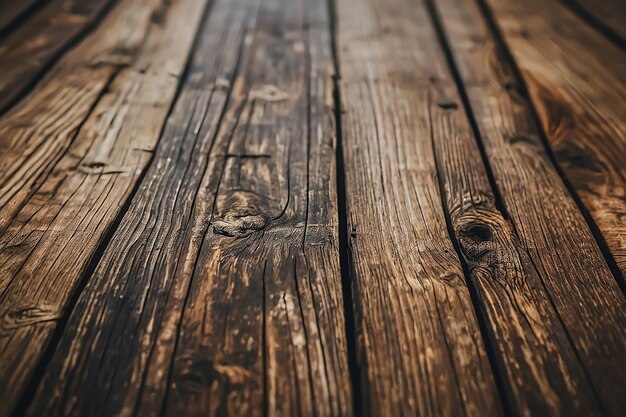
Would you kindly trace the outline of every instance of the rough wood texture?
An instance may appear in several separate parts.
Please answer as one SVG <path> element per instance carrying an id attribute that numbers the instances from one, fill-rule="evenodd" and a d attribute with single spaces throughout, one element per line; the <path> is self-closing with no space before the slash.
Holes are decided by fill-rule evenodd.
<path id="1" fill-rule="evenodd" d="M 620 39 L 617 39 L 622 43 L 626 42 L 626 2 L 623 0 L 560 0 L 567 4 L 572 6 L 577 10 L 605 29 L 607 29 Z"/>
<path id="2" fill-rule="evenodd" d="M 438 156 L 452 180 L 446 182 L 452 219 L 465 257 L 479 288 L 480 297 L 505 370 L 515 406 L 520 415 L 601 415 L 604 407 L 616 411 L 621 407 L 620 384 L 626 377 L 622 364 L 626 361 L 625 301 L 585 221 L 553 166 L 540 139 L 527 102 L 518 92 L 517 82 L 509 64 L 499 50 L 476 4 L 459 0 L 436 0 L 436 5 L 457 68 L 504 205 L 505 215 L 510 215 L 510 224 L 497 211 L 492 198 L 485 196 L 485 175 L 474 178 L 482 165 L 478 152 L 472 150 L 469 131 L 453 136 L 458 140 L 442 142 Z M 472 194 L 465 203 L 460 197 L 466 195 L 459 187 L 465 183 Z M 468 227 L 480 233 L 468 233 Z"/>
<path id="3" fill-rule="evenodd" d="M 160 1 L 129 0 L 106 20 L 104 27 L 70 56 L 46 79 L 46 83 L 0 121 L 0 146 L 3 150 L 0 177 L 0 357 L 0 415 L 7 415 L 45 350 L 59 319 L 63 316 L 68 300 L 79 283 L 95 250 L 121 209 L 149 160 L 176 91 L 179 76 L 183 71 L 203 9 L 203 3 L 191 0 L 177 0 L 164 7 Z M 111 48 L 126 47 L 128 52 L 123 57 L 110 54 Z M 163 17 L 159 23 L 150 20 L 150 16 L 157 11 Z M 128 27 L 129 20 L 136 25 Z"/>
<path id="4" fill-rule="evenodd" d="M 447 233 L 431 140 L 450 141 L 454 133 L 447 129 L 449 109 L 456 108 L 458 101 L 427 13 L 422 4 L 404 0 L 346 0 L 338 3 L 338 30 L 343 120 L 348 215 L 355 285 L 354 290 L 361 331 L 359 335 L 363 384 L 369 400 L 365 407 L 372 416 L 460 416 L 495 416 L 501 414 L 500 402 L 459 260 Z M 440 96 L 435 79 L 441 77 L 447 88 L 448 95 L 442 103 L 434 100 Z"/>
<path id="5" fill-rule="evenodd" d="M 123 416 L 365 417 L 410 416 L 451 417 L 620 416 L 626 408 L 626 299 L 620 290 L 626 265 L 625 43 L 589 11 L 613 0 L 516 0 L 40 0 L 12 0 L 0 3 L 0 179 L 0 417 Z"/>
<path id="6" fill-rule="evenodd" d="M 53 0 L 44 6 L 19 27 L 0 42 L 0 105 L 0 113 L 29 87 L 47 66 L 60 55 L 88 28 L 92 25 L 114 0 Z M 14 4 L 21 2 L 13 0 Z"/>
<path id="7" fill-rule="evenodd" d="M 602 234 L 615 260 L 623 278 L 626 274 L 626 188 L 626 109 L 623 104 L 626 98 L 626 55 L 619 48 L 583 22 L 565 7 L 557 3 L 532 0 L 513 2 L 502 0 L 491 0 L 489 4 L 504 38 L 523 76 L 545 132 L 559 164 L 589 211 Z"/>
<path id="8" fill-rule="evenodd" d="M 146 177 L 83 293 L 28 414 L 33 416 L 88 415 L 98 409 L 106 415 L 237 416 L 352 416 L 341 294 L 334 181 L 334 136 L 328 15 L 325 1 L 262 0 L 222 0 L 214 4 L 192 62 L 191 71 L 165 129 Z"/>
<path id="9" fill-rule="evenodd" d="M 9 29 L 10 25 L 16 22 L 20 18 L 27 13 L 29 9 L 33 8 L 36 4 L 41 2 L 43 0 L 0 0 L 0 33 Z"/>

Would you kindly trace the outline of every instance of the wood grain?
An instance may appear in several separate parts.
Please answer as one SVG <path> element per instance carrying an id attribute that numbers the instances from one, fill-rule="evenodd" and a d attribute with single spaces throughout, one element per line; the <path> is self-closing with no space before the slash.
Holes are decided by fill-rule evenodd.
<path id="1" fill-rule="evenodd" d="M 0 0 L 0 33 L 10 29 L 11 25 L 24 15 L 27 14 L 29 9 L 33 8 L 36 4 L 41 2 L 43 0 Z"/>
<path id="2" fill-rule="evenodd" d="M 626 25 L 623 23 L 626 22 L 626 3 L 622 0 L 561 0 L 567 5 L 573 6 L 575 10 L 580 11 L 587 19 L 591 19 L 594 23 L 598 24 L 605 30 L 612 32 L 611 35 L 616 36 L 623 45 L 626 40 Z"/>
<path id="3" fill-rule="evenodd" d="M 451 215 L 461 247 L 478 288 L 512 394 L 514 404 L 520 415 L 602 415 L 605 408 L 620 407 L 619 385 L 625 376 L 621 364 L 626 358 L 625 301 L 584 219 L 553 166 L 541 140 L 527 101 L 519 92 L 516 79 L 509 64 L 499 48 L 476 4 L 459 0 L 436 0 L 438 13 L 491 169 L 504 204 L 503 213 L 498 213 L 494 199 L 485 190 L 486 177 L 484 173 L 476 178 L 480 157 L 468 132 L 456 135 L 457 141 L 442 142 L 438 159 L 442 161 L 442 170 L 449 173 L 446 185 Z M 468 194 L 458 187 L 464 183 L 471 192 L 467 203 L 458 197 Z M 480 234 L 467 233 L 468 226 Z"/>
<path id="4" fill-rule="evenodd" d="M 216 1 L 200 38 L 187 80 L 165 129 L 146 177 L 78 302 L 28 414 L 33 416 L 88 415 L 98 409 L 105 415 L 238 416 L 351 416 L 352 406 L 347 361 L 338 252 L 331 66 L 327 1 L 255 0 Z"/>
<path id="5" fill-rule="evenodd" d="M 494 17 L 528 87 L 533 102 L 556 159 L 600 230 L 623 278 L 626 274 L 626 229 L 623 224 L 626 217 L 626 143 L 626 110 L 623 105 L 626 95 L 626 59 L 623 51 L 583 22 L 565 7 L 557 3 L 528 0 L 511 3 L 499 0 L 488 1 Z"/>
<path id="6" fill-rule="evenodd" d="M 3 149 L 0 194 L 0 370 L 1 415 L 8 415 L 45 350 L 58 322 L 100 242 L 116 218 L 148 163 L 174 96 L 192 44 L 203 6 L 202 2 L 179 0 L 164 8 L 160 1 L 129 0 L 107 19 L 106 25 L 61 64 L 46 80 L 46 84 L 0 120 L 0 145 Z M 123 57 L 128 61 L 120 68 L 119 56 L 110 55 L 110 48 L 116 45 L 136 48 Z M 157 10 L 164 17 L 160 24 L 152 23 L 149 16 Z M 137 23 L 133 28 L 127 27 L 129 20 Z M 118 58 L 114 65 L 107 60 Z"/>
<path id="7" fill-rule="evenodd" d="M 0 41 L 0 101 L 0 112 L 4 111 L 13 102 L 35 81 L 37 77 L 75 41 L 79 38 L 82 33 L 97 21 L 98 17 L 102 15 L 113 2 L 113 0 L 52 0 L 39 9 L 14 31 Z M 22 3 L 18 0 L 12 3 Z"/>
<path id="8" fill-rule="evenodd" d="M 454 133 L 444 128 L 449 120 L 449 109 L 457 108 L 459 102 L 435 33 L 423 4 L 402 0 L 349 0 L 338 2 L 338 32 L 341 75 L 342 124 L 350 237 L 353 265 L 354 294 L 358 315 L 360 360 L 364 389 L 367 394 L 366 413 L 373 416 L 494 416 L 502 414 L 500 402 L 460 263 L 447 231 L 438 181 L 432 141 L 452 141 Z M 433 80 L 440 79 L 449 94 L 442 102 L 435 101 L 438 92 Z"/>

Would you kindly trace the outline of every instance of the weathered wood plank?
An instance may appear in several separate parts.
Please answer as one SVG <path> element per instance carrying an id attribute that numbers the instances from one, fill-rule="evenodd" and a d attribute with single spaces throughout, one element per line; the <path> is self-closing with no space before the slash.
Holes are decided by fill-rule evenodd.
<path id="1" fill-rule="evenodd" d="M 122 208 L 149 161 L 172 102 L 198 26 L 204 3 L 190 0 L 176 0 L 164 6 L 160 0 L 128 0 L 112 12 L 101 29 L 64 59 L 36 92 L 0 120 L 0 145 L 2 152 L 0 171 L 0 362 L 0 415 L 8 415 L 45 350 L 58 322 L 100 242 Z M 150 21 L 154 12 L 162 16 L 159 22 Z M 124 57 L 112 52 L 120 48 L 127 51 Z"/>
<path id="2" fill-rule="evenodd" d="M 512 2 L 494 0 L 488 2 L 504 38 L 522 74 L 548 140 L 559 164 L 600 230 L 623 278 L 626 274 L 626 229 L 623 224 L 626 216 L 626 138 L 626 109 L 623 104 L 626 98 L 626 61 L 624 52 L 592 28 L 581 23 L 580 19 L 561 4 L 536 0 Z"/>
<path id="3" fill-rule="evenodd" d="M 476 3 L 459 0 L 435 0 L 452 55 L 457 68 L 504 205 L 504 216 L 498 212 L 493 198 L 488 191 L 487 177 L 478 166 L 481 157 L 469 132 L 453 135 L 456 140 L 442 141 L 438 155 L 443 170 L 452 221 L 463 252 L 478 289 L 512 395 L 512 401 L 520 415 L 602 415 L 605 408 L 619 409 L 621 400 L 619 383 L 626 378 L 622 364 L 626 359 L 626 303 L 583 217 L 555 169 L 542 143 L 527 101 L 518 91 L 512 69 L 498 47 Z M 510 215 L 510 223 L 504 219 Z"/>
<path id="4" fill-rule="evenodd" d="M 220 0 L 213 7 L 192 62 L 192 68 L 144 180 L 79 301 L 28 415 L 87 415 L 96 409 L 105 415 L 240 416 L 352 416 L 338 256 L 331 65 L 327 3 L 323 0 Z"/>
<path id="5" fill-rule="evenodd" d="M 500 402 L 460 263 L 447 231 L 438 182 L 432 141 L 451 141 L 455 132 L 447 129 L 449 107 L 460 102 L 423 3 L 404 0 L 346 0 L 338 2 L 338 30 L 341 85 L 343 146 L 345 157 L 348 216 L 353 264 L 354 295 L 361 332 L 358 337 L 365 391 L 370 395 L 365 407 L 372 416 L 494 416 L 502 414 Z M 445 87 L 449 95 L 444 102 L 437 102 L 439 84 Z"/>
<path id="6" fill-rule="evenodd" d="M 0 41 L 0 104 L 0 113 L 4 110 L 20 96 L 52 62 L 60 56 L 83 32 L 97 21 L 112 3 L 114 0 L 53 0 L 44 6 L 14 31 Z"/>
<path id="7" fill-rule="evenodd" d="M 42 0 L 0 0 L 0 33 L 6 30 L 18 19 L 30 9 L 34 7 L 38 3 Z"/>
<path id="8" fill-rule="evenodd" d="M 594 24 L 599 24 L 604 30 L 608 29 L 613 37 L 617 37 L 622 45 L 626 40 L 626 3 L 622 0 L 561 0 L 566 4 L 583 14 L 588 19 L 592 19 Z"/>

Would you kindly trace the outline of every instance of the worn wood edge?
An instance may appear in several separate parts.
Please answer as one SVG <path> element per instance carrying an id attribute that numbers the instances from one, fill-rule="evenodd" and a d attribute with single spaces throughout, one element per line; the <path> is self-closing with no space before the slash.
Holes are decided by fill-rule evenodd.
<path id="1" fill-rule="evenodd" d="M 91 0 L 87 1 L 73 0 L 79 3 L 72 3 L 65 0 L 53 0 L 44 4 L 39 8 L 22 24 L 2 39 L 0 46 L 0 71 L 4 74 L 0 83 L 0 114 L 4 113 L 17 102 L 44 76 L 46 71 L 66 52 L 79 43 L 81 39 L 94 29 L 107 13 L 114 5 L 117 0 Z M 74 14 L 72 8 L 79 9 Z"/>

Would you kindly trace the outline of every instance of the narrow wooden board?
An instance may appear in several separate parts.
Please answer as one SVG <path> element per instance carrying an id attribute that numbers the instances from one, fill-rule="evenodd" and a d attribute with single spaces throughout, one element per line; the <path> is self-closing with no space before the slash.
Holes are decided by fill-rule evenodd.
<path id="1" fill-rule="evenodd" d="M 110 15 L 101 29 L 62 62 L 46 80 L 45 84 L 20 105 L 0 120 L 0 146 L 3 150 L 0 178 L 0 401 L 0 416 L 8 415 L 45 351 L 59 320 L 64 314 L 69 299 L 79 284 L 95 251 L 119 213 L 149 161 L 172 102 L 192 44 L 204 4 L 193 0 L 177 0 L 164 7 L 160 0 L 128 0 Z M 111 47 L 128 47 L 126 56 L 111 55 Z M 163 16 L 159 23 L 150 20 L 154 12 Z M 128 28 L 128 21 L 134 21 L 135 26 Z"/>
<path id="2" fill-rule="evenodd" d="M 463 86 L 498 189 L 503 200 L 504 216 L 497 211 L 493 199 L 485 189 L 487 177 L 474 167 L 481 159 L 469 132 L 453 135 L 457 140 L 442 141 L 438 155 L 443 170 L 451 180 L 446 182 L 450 211 L 456 233 L 472 274 L 476 279 L 480 297 L 500 355 L 513 403 L 519 415 L 602 415 L 605 409 L 616 410 L 623 407 L 620 382 L 626 379 L 622 364 L 626 363 L 626 302 L 577 206 L 559 177 L 542 143 L 527 100 L 518 93 L 517 81 L 511 67 L 499 49 L 476 3 L 459 0 L 435 0 L 435 5 Z M 480 236 L 466 232 L 469 226 L 479 232 Z"/>
<path id="3" fill-rule="evenodd" d="M 85 30 L 95 23 L 111 4 L 114 0 L 51 0 L 20 26 L 0 41 L 0 104 L 0 112 L 4 111 L 13 102 L 35 81 L 38 76 L 74 42 L 78 39 Z"/>
<path id="4" fill-rule="evenodd" d="M 0 33 L 8 29 L 16 20 L 20 18 L 38 3 L 39 3 L 43 0 L 0 0 Z"/>
<path id="5" fill-rule="evenodd" d="M 583 13 L 585 17 L 590 18 L 611 32 L 618 37 L 622 44 L 626 41 L 626 3 L 622 0 L 561 0 L 576 10 Z"/>
<path id="6" fill-rule="evenodd" d="M 489 5 L 505 40 L 522 74 L 556 159 L 600 230 L 623 278 L 626 274 L 626 229 L 623 224 L 626 217 L 626 110 L 623 104 L 626 99 L 626 56 L 624 52 L 594 29 L 583 22 L 563 5 L 539 0 L 525 0 L 514 2 L 490 0 Z"/>
<path id="7" fill-rule="evenodd" d="M 447 231 L 432 143 L 453 140 L 456 129 L 467 129 L 462 118 L 450 119 L 448 108 L 459 100 L 424 4 L 407 0 L 345 0 L 338 2 L 338 31 L 341 84 L 343 146 L 345 154 L 346 186 L 357 322 L 361 332 L 358 336 L 366 413 L 373 416 L 496 416 L 502 414 L 500 401 L 460 262 Z M 448 95 L 445 102 L 438 102 L 439 88 L 445 88 Z"/>
<path id="8" fill-rule="evenodd" d="M 97 410 L 107 415 L 236 416 L 352 416 L 339 266 L 335 185 L 334 136 L 330 47 L 327 2 L 323 0 L 219 0 L 214 5 L 193 58 L 191 70 L 163 134 L 146 177 L 79 300 L 28 414 L 34 416 L 89 415 Z"/>

